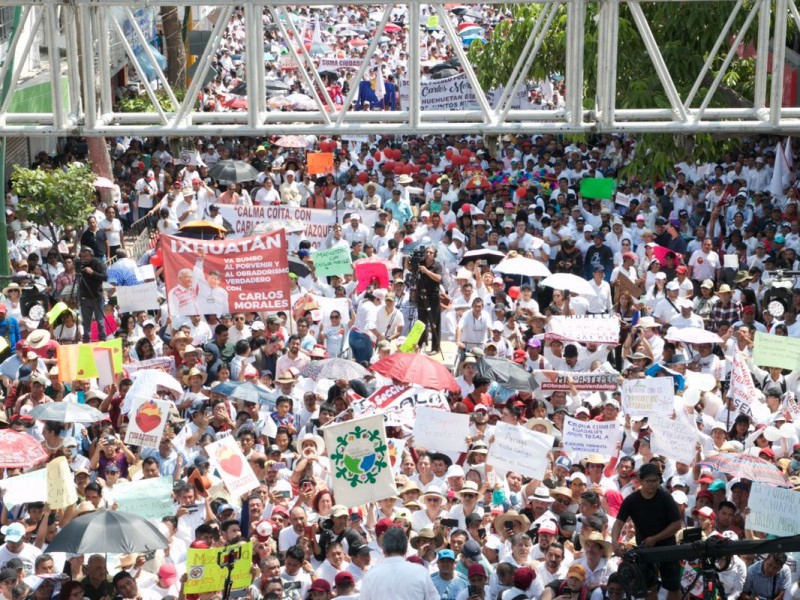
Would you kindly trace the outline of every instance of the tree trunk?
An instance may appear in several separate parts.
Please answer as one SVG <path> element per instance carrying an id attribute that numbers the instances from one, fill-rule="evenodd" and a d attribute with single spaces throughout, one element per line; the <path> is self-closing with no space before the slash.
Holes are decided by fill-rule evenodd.
<path id="1" fill-rule="evenodd" d="M 182 35 L 182 25 L 177 6 L 162 6 L 160 10 L 164 33 L 164 40 L 166 49 L 167 67 L 166 77 L 171 86 L 182 89 L 186 87 L 186 53 Z"/>

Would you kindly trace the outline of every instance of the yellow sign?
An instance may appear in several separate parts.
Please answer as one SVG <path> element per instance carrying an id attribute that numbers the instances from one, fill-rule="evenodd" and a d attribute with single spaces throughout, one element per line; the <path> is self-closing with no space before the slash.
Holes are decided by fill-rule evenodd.
<path id="1" fill-rule="evenodd" d="M 56 510 L 65 508 L 76 503 L 78 498 L 70 468 L 65 457 L 61 456 L 48 463 L 46 467 L 47 485 L 47 495 L 49 504 L 52 509 Z"/>
<path id="2" fill-rule="evenodd" d="M 425 329 L 425 324 L 418 320 L 414 324 L 410 330 L 405 340 L 399 349 L 400 352 L 405 353 L 413 353 Z"/>
<path id="3" fill-rule="evenodd" d="M 247 588 L 252 582 L 251 570 L 252 566 L 253 548 L 252 542 L 242 544 L 210 549 L 189 549 L 186 560 L 188 577 L 185 587 L 185 594 L 196 594 L 223 591 L 228 573 L 228 569 L 219 566 L 231 552 L 240 553 L 234 564 L 231 574 L 232 580 L 232 590 Z"/>

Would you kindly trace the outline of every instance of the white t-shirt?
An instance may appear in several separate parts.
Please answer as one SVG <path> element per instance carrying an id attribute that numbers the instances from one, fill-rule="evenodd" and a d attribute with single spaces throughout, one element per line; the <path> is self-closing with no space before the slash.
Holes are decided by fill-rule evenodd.
<path id="1" fill-rule="evenodd" d="M 4 568 L 9 561 L 15 558 L 19 558 L 22 562 L 25 575 L 30 575 L 34 573 L 35 559 L 43 552 L 32 544 L 24 543 L 20 553 L 14 553 L 9 550 L 6 543 L 0 546 L 0 569 Z"/>
<path id="2" fill-rule="evenodd" d="M 105 231 L 107 241 L 110 246 L 117 246 L 121 245 L 121 237 L 122 227 L 119 219 L 114 218 L 110 222 L 107 218 L 100 221 L 98 224 L 99 229 Z"/>

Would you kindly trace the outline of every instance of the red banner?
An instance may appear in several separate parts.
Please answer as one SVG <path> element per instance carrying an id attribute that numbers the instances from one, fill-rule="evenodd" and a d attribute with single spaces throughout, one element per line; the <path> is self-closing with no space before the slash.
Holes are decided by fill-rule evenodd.
<path id="1" fill-rule="evenodd" d="M 162 240 L 168 308 L 171 315 L 218 314 L 252 311 L 269 311 L 288 310 L 290 306 L 288 256 L 285 232 L 281 230 L 238 239 L 210 241 L 162 235 Z"/>

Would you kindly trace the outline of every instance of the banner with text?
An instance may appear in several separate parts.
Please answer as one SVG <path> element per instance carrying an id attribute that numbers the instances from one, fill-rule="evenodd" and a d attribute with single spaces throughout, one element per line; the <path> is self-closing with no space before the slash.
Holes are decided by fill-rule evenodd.
<path id="1" fill-rule="evenodd" d="M 652 378 L 625 380 L 622 387 L 622 409 L 626 415 L 648 417 L 660 415 L 671 415 L 673 411 L 674 397 L 674 381 L 672 377 L 657 377 Z"/>
<path id="2" fill-rule="evenodd" d="M 290 309 L 288 256 L 285 232 L 281 230 L 240 239 L 211 241 L 183 238 L 166 235 L 161 236 L 164 261 L 168 308 L 171 316 L 235 313 L 246 311 L 265 311 L 272 312 Z"/>
<path id="3" fill-rule="evenodd" d="M 124 443 L 147 448 L 158 448 L 160 440 L 163 434 L 172 404 L 171 402 L 146 398 L 136 399 L 129 414 L 129 420 Z"/>
<path id="4" fill-rule="evenodd" d="M 170 475 L 156 478 L 145 479 L 114 486 L 113 497 L 119 511 L 128 512 L 133 512 L 145 518 L 159 521 L 166 516 L 171 516 L 175 514 L 175 508 L 172 501 L 173 479 Z"/>
<path id="5" fill-rule="evenodd" d="M 421 407 L 426 407 L 449 412 L 450 408 L 445 395 L 440 392 L 406 384 L 383 386 L 366 399 L 356 400 L 350 405 L 355 415 L 362 416 L 377 414 L 384 414 L 387 418 L 387 424 L 392 425 L 396 424 L 412 428 L 416 419 L 417 410 Z"/>
<path id="6" fill-rule="evenodd" d="M 797 492 L 791 490 L 768 486 L 757 482 L 753 482 L 748 502 L 750 512 L 747 516 L 747 528 L 756 531 L 763 532 L 778 536 L 795 536 L 800 529 L 800 513 L 797 509 Z"/>
<path id="7" fill-rule="evenodd" d="M 526 477 L 530 477 L 539 480 L 543 479 L 549 462 L 548 456 L 553 446 L 553 436 L 530 430 L 522 426 L 498 423 L 494 433 L 494 440 L 490 445 L 487 463 L 504 473 L 512 471 Z"/>
<path id="8" fill-rule="evenodd" d="M 619 385 L 619 377 L 617 373 L 597 371 L 593 372 L 574 372 L 540 371 L 534 371 L 534 376 L 542 391 L 570 391 L 569 379 L 578 391 L 615 391 Z"/>
<path id="9" fill-rule="evenodd" d="M 363 58 L 319 58 L 319 63 L 318 70 L 321 71 L 327 69 L 332 69 L 336 70 L 341 69 L 349 69 L 358 70 L 363 62 Z"/>
<path id="10" fill-rule="evenodd" d="M 329 236 L 332 227 L 336 222 L 336 211 L 328 209 L 295 208 L 284 206 L 253 206 L 219 205 L 219 211 L 226 224 L 231 230 L 228 239 L 234 239 L 250 235 L 256 226 L 275 221 L 282 222 L 296 221 L 303 224 L 304 228 L 301 238 L 310 242 L 313 248 L 320 248 L 325 240 Z M 364 210 L 359 212 L 363 224 L 368 227 L 371 232 L 378 216 L 377 210 Z M 340 223 L 348 211 L 339 211 Z"/>
<path id="11" fill-rule="evenodd" d="M 219 566 L 220 558 L 233 552 L 236 557 L 233 568 L 230 574 L 232 583 L 230 589 L 237 590 L 247 588 L 252 582 L 252 576 L 251 572 L 253 553 L 253 542 L 243 543 L 222 548 L 200 549 L 190 548 L 186 556 L 186 567 L 187 579 L 184 590 L 186 594 L 199 594 L 213 592 L 217 593 L 225 588 L 226 579 L 228 575 L 228 569 Z"/>
<path id="12" fill-rule="evenodd" d="M 480 108 L 473 89 L 466 74 L 462 73 L 447 78 L 426 80 L 420 82 L 420 110 L 476 110 Z M 529 107 L 528 92 L 526 86 L 521 86 L 514 97 L 512 104 L 512 109 L 517 109 Z M 400 98 L 402 107 L 408 107 L 410 103 L 410 83 L 408 79 L 402 79 L 400 83 Z M 495 102 L 499 100 L 502 93 L 502 88 L 485 93 L 489 104 L 494 107 Z"/>
<path id="13" fill-rule="evenodd" d="M 754 384 L 753 379 L 744 354 L 736 351 L 732 360 L 732 365 L 728 395 L 734 402 L 735 409 L 740 412 L 750 415 L 752 412 L 750 407 L 752 399 L 758 398 L 759 394 Z"/>
<path id="14" fill-rule="evenodd" d="M 567 416 L 564 421 L 563 446 L 567 451 L 573 452 L 582 457 L 594 453 L 609 457 L 617 454 L 617 445 L 622 440 L 623 428 L 615 421 L 581 421 Z"/>
<path id="15" fill-rule="evenodd" d="M 595 343 L 600 344 L 618 345 L 620 337 L 620 330 L 619 319 L 614 315 L 596 315 L 592 316 L 552 316 L 548 323 L 548 330 L 545 335 L 546 340 L 558 340 L 564 342 Z"/>

